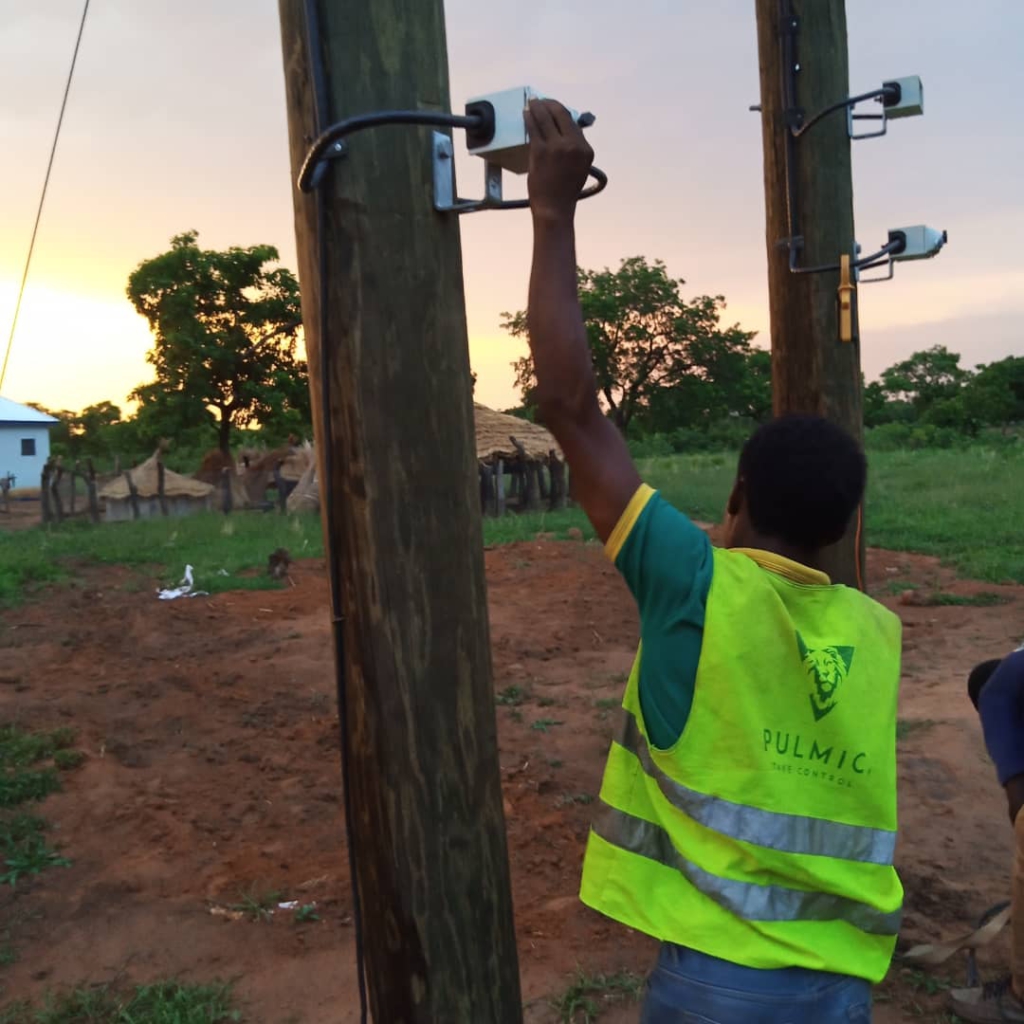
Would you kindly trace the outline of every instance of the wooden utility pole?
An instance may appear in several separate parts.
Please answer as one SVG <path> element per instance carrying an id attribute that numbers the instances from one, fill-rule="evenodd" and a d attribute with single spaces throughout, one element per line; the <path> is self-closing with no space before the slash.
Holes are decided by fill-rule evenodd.
<path id="1" fill-rule="evenodd" d="M 797 139 L 791 137 L 790 105 L 802 108 L 806 118 L 850 95 L 845 0 L 756 0 L 763 134 L 774 414 L 809 413 L 826 416 L 863 441 L 862 381 L 855 302 L 853 308 L 853 341 L 840 342 L 837 295 L 839 272 L 795 273 L 790 269 L 789 239 L 797 234 L 796 265 L 801 268 L 838 264 L 843 254 L 855 258 L 851 156 L 846 111 L 831 114 Z M 864 552 L 861 519 L 855 521 L 845 539 L 828 551 L 825 568 L 835 581 L 855 586 L 863 579 Z M 795 84 L 792 97 L 785 86 L 791 74 Z"/>
<path id="2" fill-rule="evenodd" d="M 334 495 L 324 523 L 329 557 L 341 565 L 353 845 L 364 930 L 367 978 L 373 1019 L 381 1024 L 422 1024 L 455 1021 L 519 1024 L 522 1018 L 496 731 L 458 216 L 433 211 L 430 129 L 391 125 L 355 134 L 323 179 L 325 266 L 320 265 L 316 200 L 295 190 L 294 201 L 305 336 L 309 360 L 321 492 Z M 400 109 L 450 110 L 443 0 L 280 0 L 293 184 L 317 129 L 352 115 Z M 331 398 L 322 409 L 320 384 L 326 364 Z M 333 439 L 333 460 L 325 460 L 325 423 Z M 321 295 L 327 312 L 323 338 L 320 331 Z M 315 99 L 319 92 L 323 109 L 316 124 Z"/>

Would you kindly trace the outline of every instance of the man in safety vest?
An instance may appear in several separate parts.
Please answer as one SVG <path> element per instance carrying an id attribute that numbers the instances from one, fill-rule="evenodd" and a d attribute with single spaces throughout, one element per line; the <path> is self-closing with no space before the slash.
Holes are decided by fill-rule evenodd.
<path id="1" fill-rule="evenodd" d="M 871 1019 L 870 985 L 886 975 L 899 926 L 903 892 L 892 863 L 896 837 L 896 713 L 901 635 L 898 617 L 858 591 L 833 584 L 819 568 L 821 549 L 842 538 L 862 500 L 866 470 L 863 454 L 851 437 L 819 417 L 782 418 L 760 429 L 744 447 L 729 504 L 726 547 L 714 550 L 703 532 L 642 482 L 622 436 L 600 409 L 577 289 L 573 215 L 594 154 L 566 109 L 552 101 L 534 101 L 526 113 L 530 142 L 529 192 L 535 232 L 528 321 L 540 412 L 567 456 L 579 501 L 640 606 L 641 644 L 624 697 L 621 731 L 611 748 L 583 869 L 581 899 L 593 909 L 662 941 L 659 964 L 649 980 L 642 1018 L 645 1024 L 704 1021 L 720 1024 L 844 1024 Z"/>
<path id="2" fill-rule="evenodd" d="M 1005 658 L 981 663 L 971 672 L 968 683 L 969 697 L 980 715 L 986 746 L 1007 797 L 1010 821 L 1015 830 L 1016 848 L 1012 879 L 1012 929 L 1010 974 L 981 988 L 954 990 L 950 993 L 950 1005 L 959 1018 L 972 1024 L 1007 1022 L 1024 1023 L 1024 814 L 1020 814 L 1024 801 L 1024 646 Z"/>

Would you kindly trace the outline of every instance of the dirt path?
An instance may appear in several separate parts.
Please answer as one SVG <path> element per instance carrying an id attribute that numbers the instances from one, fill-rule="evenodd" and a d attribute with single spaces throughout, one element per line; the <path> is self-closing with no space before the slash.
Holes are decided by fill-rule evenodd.
<path id="1" fill-rule="evenodd" d="M 42 809 L 74 864 L 0 894 L 0 918 L 21 955 L 18 963 L 0 968 L 1 1000 L 38 995 L 51 986 L 119 978 L 142 982 L 171 975 L 197 980 L 234 979 L 247 1020 L 270 1023 L 355 1021 L 352 946 L 322 564 L 304 563 L 293 574 L 295 588 L 161 604 L 123 570 L 102 569 L 4 617 L 0 637 L 0 718 L 39 728 L 74 725 L 90 759 Z M 564 991 L 573 972 L 647 971 L 654 945 L 585 910 L 575 897 L 584 842 L 622 685 L 633 655 L 637 623 L 627 592 L 595 546 L 538 542 L 487 552 L 500 740 L 521 965 L 530 1024 L 556 1020 L 546 1000 Z M 957 931 L 1006 892 L 1011 840 L 1002 800 L 962 687 L 968 668 L 1019 643 L 1023 589 L 961 583 L 930 559 L 872 551 L 868 575 L 875 590 L 904 616 L 906 647 L 901 713 L 909 731 L 901 746 L 901 838 L 898 856 L 907 891 L 906 940 L 913 942 Z M 877 1021 L 941 1020 L 936 979 L 897 972 L 882 993 Z M 261 924 L 210 913 L 239 902 L 243 893 L 273 891 L 292 901 L 316 902 L 322 921 L 301 925 L 286 911 Z M 892 594 L 904 582 L 959 595 L 998 591 L 1008 602 L 991 608 L 902 606 Z M 636 1020 L 636 1006 L 608 1007 L 601 1024 Z M 985 959 L 1006 962 L 1001 944 Z"/>

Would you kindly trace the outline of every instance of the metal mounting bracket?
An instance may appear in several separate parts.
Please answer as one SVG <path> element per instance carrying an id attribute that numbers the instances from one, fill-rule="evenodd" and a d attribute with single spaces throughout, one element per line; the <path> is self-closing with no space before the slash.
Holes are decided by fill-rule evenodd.
<path id="1" fill-rule="evenodd" d="M 894 271 L 895 261 L 889 259 L 886 264 L 887 271 L 886 275 L 867 278 L 861 277 L 859 270 L 857 275 L 858 283 L 862 284 L 882 282 L 892 280 L 894 276 Z M 872 265 L 877 267 L 877 264 Z"/>
<path id="2" fill-rule="evenodd" d="M 455 193 L 454 150 L 450 137 L 440 132 L 433 132 L 432 137 L 432 155 L 435 210 L 442 212 L 467 213 L 503 207 L 502 178 L 502 167 L 485 162 L 485 196 L 479 200 L 460 199 Z"/>
<path id="3" fill-rule="evenodd" d="M 879 114 L 855 114 L 852 106 L 847 108 L 847 115 L 848 135 L 851 141 L 863 140 L 885 136 L 887 131 L 888 118 L 883 105 L 883 112 Z M 854 125 L 854 121 L 881 121 L 881 130 L 856 134 Z"/>

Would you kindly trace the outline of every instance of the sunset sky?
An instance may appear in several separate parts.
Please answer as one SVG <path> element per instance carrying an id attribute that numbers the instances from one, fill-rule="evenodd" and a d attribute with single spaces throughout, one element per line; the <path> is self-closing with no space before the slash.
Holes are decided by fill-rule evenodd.
<path id="1" fill-rule="evenodd" d="M 287 266 L 296 268 L 277 4 L 272 0 L 93 0 L 4 392 L 9 399 L 74 409 L 108 398 L 118 402 L 147 376 L 148 331 L 125 297 L 125 281 L 137 262 L 163 251 L 174 234 L 195 228 L 204 247 L 273 243 Z M 527 83 L 599 118 L 589 135 L 610 188 L 580 208 L 579 259 L 587 267 L 614 265 L 630 254 L 664 259 L 673 275 L 687 280 L 684 294 L 723 293 L 729 319 L 766 333 L 767 313 L 760 123 L 748 107 L 759 99 L 753 0 L 519 0 L 518 4 L 447 0 L 453 106 L 475 94 Z M 863 360 L 868 377 L 915 350 L 941 342 L 962 353 L 966 365 L 1024 352 L 1024 119 L 1023 2 L 990 0 L 967 7 L 952 0 L 849 0 L 851 89 L 864 92 L 891 77 L 919 74 L 925 83 L 926 116 L 892 123 L 888 137 L 854 144 L 857 235 L 867 250 L 885 242 L 887 228 L 922 223 L 949 230 L 949 245 L 935 260 L 898 266 L 895 281 L 865 288 L 861 297 Z M 81 7 L 81 0 L 0 0 L 0 339 L 5 343 Z M 529 214 L 491 212 L 462 218 L 471 353 L 481 401 L 504 408 L 516 401 L 509 365 L 522 347 L 499 330 L 500 312 L 524 306 L 529 257 Z M 462 156 L 459 173 L 465 194 L 482 189 L 480 162 Z"/>

